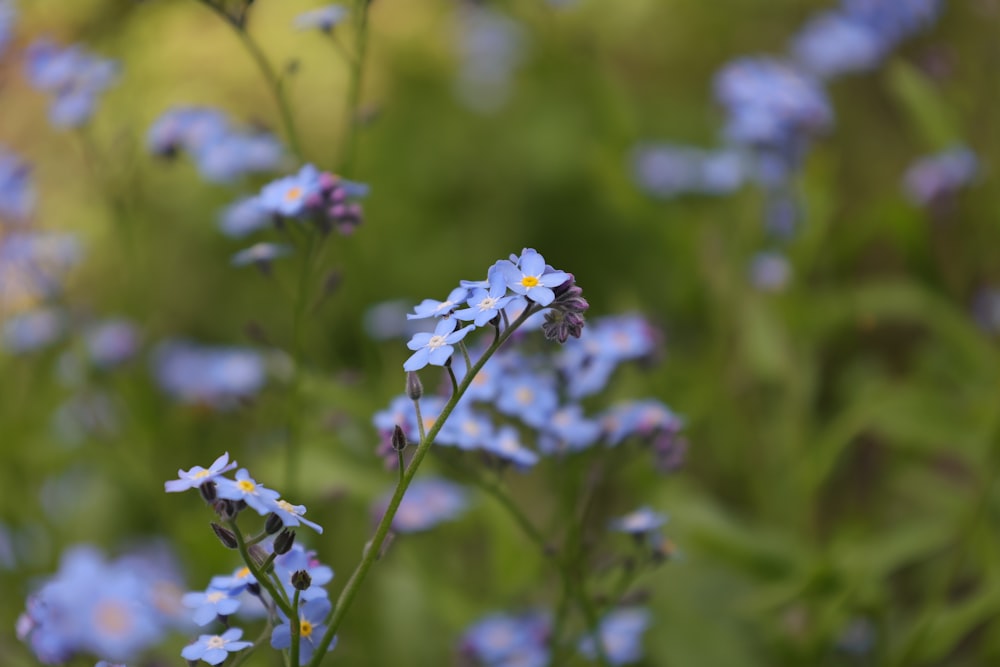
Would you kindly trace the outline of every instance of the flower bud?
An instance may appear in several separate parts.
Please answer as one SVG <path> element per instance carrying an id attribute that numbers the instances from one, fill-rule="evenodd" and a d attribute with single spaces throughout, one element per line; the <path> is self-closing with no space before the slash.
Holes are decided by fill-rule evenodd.
<path id="1" fill-rule="evenodd" d="M 291 548 L 295 539 L 295 532 L 286 528 L 278 534 L 274 541 L 274 553 L 280 555 L 287 553 Z"/>
<path id="2" fill-rule="evenodd" d="M 422 396 L 423 392 L 423 386 L 417 373 L 413 371 L 407 371 L 406 382 L 405 388 L 407 396 L 413 401 L 419 400 Z"/>
<path id="3" fill-rule="evenodd" d="M 310 575 L 305 570 L 296 570 L 291 577 L 291 582 L 294 588 L 300 591 L 306 590 L 311 586 L 312 580 Z"/>
<path id="4" fill-rule="evenodd" d="M 275 513 L 271 513 L 266 520 L 265 525 L 265 532 L 269 535 L 273 535 L 283 528 L 283 523 L 281 517 Z"/>
<path id="5" fill-rule="evenodd" d="M 203 499 L 210 504 L 216 500 L 217 494 L 217 487 L 215 482 L 210 479 L 199 486 L 199 491 Z"/>
<path id="6" fill-rule="evenodd" d="M 393 450 L 399 452 L 404 450 L 407 445 L 406 436 L 402 429 L 399 425 L 395 425 L 393 431 L 391 441 Z"/>
<path id="7" fill-rule="evenodd" d="M 212 522 L 211 527 L 224 546 L 230 549 L 238 549 L 238 540 L 233 532 L 216 523 Z"/>
<path id="8" fill-rule="evenodd" d="M 239 510 L 233 501 L 226 499 L 216 499 L 213 503 L 213 509 L 220 518 L 224 520 L 231 520 L 237 515 Z"/>

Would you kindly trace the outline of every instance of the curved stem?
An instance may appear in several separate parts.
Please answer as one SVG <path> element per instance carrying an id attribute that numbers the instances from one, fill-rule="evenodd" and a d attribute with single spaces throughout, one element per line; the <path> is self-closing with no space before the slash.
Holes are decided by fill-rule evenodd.
<path id="1" fill-rule="evenodd" d="M 226 22 L 236 33 L 243 45 L 254 61 L 258 69 L 266 81 L 278 108 L 281 121 L 289 146 L 293 153 L 301 162 L 304 158 L 294 122 L 289 103 L 284 93 L 283 82 L 255 40 L 248 34 L 244 21 L 227 13 L 224 8 L 216 4 L 211 0 L 196 0 L 201 4 L 210 9 Z"/>
<path id="2" fill-rule="evenodd" d="M 236 519 L 231 519 L 226 522 L 234 534 L 237 540 L 238 549 L 247 567 L 256 580 L 268 593 L 274 602 L 290 620 L 295 615 L 290 606 L 277 591 L 272 583 L 260 567 L 259 568 L 251 555 L 243 535 L 237 524 Z"/>
<path id="3" fill-rule="evenodd" d="M 270 617 L 268 620 L 263 631 L 254 642 L 252 646 L 239 653 L 239 654 L 228 667 L 238 667 L 244 663 L 255 651 L 262 644 L 269 639 L 273 627 Z"/>
<path id="4" fill-rule="evenodd" d="M 296 587 L 292 606 L 297 611 L 294 620 L 289 616 L 291 635 L 290 663 L 293 667 L 297 667 L 299 664 L 301 629 L 301 621 L 298 614 L 300 594 L 300 590 Z"/>
<path id="5" fill-rule="evenodd" d="M 485 363 L 506 341 L 517 327 L 538 310 L 538 306 L 531 306 L 489 347 L 465 375 L 456 392 L 452 394 L 442 411 L 419 444 L 414 455 L 402 476 L 376 529 L 373 537 L 364 549 L 362 558 L 342 591 L 332 612 L 326 632 L 317 646 L 308 667 L 318 667 L 328 647 L 368 573 L 378 557 L 403 497 L 436 437 L 459 401 Z"/>

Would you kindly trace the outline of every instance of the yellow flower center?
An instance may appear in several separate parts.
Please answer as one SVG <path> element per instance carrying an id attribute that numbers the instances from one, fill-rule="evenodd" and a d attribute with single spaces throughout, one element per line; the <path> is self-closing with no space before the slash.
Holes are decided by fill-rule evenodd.
<path id="1" fill-rule="evenodd" d="M 255 489 L 255 484 L 248 480 L 241 480 L 237 482 L 238 487 L 243 491 L 247 493 L 253 493 Z"/>
<path id="2" fill-rule="evenodd" d="M 95 610 L 95 618 L 97 627 L 104 633 L 111 636 L 125 636 L 132 630 L 133 626 L 131 613 L 122 602 L 107 600 L 98 604 Z"/>
<path id="3" fill-rule="evenodd" d="M 521 280 L 522 286 L 528 289 L 539 286 L 539 279 L 534 276 L 524 276 Z"/>
<path id="4" fill-rule="evenodd" d="M 211 470 L 200 470 L 192 476 L 196 479 L 200 479 L 205 477 L 211 474 Z"/>
<path id="5" fill-rule="evenodd" d="M 286 191 L 284 198 L 286 201 L 290 202 L 298 200 L 302 194 L 302 188 L 298 186 L 295 186 Z"/>
<path id="6" fill-rule="evenodd" d="M 287 512 L 291 514 L 297 514 L 293 505 L 283 499 L 279 499 L 276 503 L 280 508 Z"/>
<path id="7" fill-rule="evenodd" d="M 312 623 L 307 620 L 302 619 L 300 623 L 300 636 L 304 638 L 308 638 L 312 634 L 314 627 Z"/>

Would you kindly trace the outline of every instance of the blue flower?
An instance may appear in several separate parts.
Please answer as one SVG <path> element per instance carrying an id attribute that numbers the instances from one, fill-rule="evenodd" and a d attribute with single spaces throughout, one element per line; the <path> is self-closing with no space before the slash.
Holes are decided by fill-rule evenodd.
<path id="1" fill-rule="evenodd" d="M 282 499 L 275 501 L 271 508 L 272 513 L 276 514 L 281 519 L 283 526 L 292 527 L 300 525 L 305 525 L 311 528 L 321 535 L 323 532 L 323 528 L 317 524 L 303 517 L 306 511 L 305 505 L 294 505 Z"/>
<path id="2" fill-rule="evenodd" d="M 112 319 L 97 324 L 89 328 L 86 333 L 86 345 L 89 356 L 94 365 L 100 368 L 110 368 L 124 363 L 133 357 L 139 346 L 138 335 L 134 326 L 129 321 L 121 319 Z"/>
<path id="3" fill-rule="evenodd" d="M 273 213 L 288 217 L 298 216 L 304 212 L 311 198 L 319 195 L 321 190 L 320 173 L 313 165 L 304 165 L 297 174 L 280 179 L 264 186 L 259 197 L 261 206 Z"/>
<path id="4" fill-rule="evenodd" d="M 796 60 L 808 71 L 821 78 L 828 78 L 851 72 L 868 70 L 877 66 L 884 56 L 889 46 L 878 32 L 870 26 L 837 12 L 826 12 L 810 20 L 795 38 L 792 47 Z"/>
<path id="5" fill-rule="evenodd" d="M 332 29 L 346 18 L 347 14 L 347 9 L 341 5 L 333 4 L 299 14 L 295 19 L 294 24 L 296 28 L 300 30 L 317 29 L 329 33 Z"/>
<path id="6" fill-rule="evenodd" d="M 179 492 L 199 487 L 206 482 L 215 479 L 224 473 L 237 467 L 237 461 L 229 462 L 229 455 L 227 451 L 214 461 L 207 469 L 197 465 L 188 470 L 178 469 L 178 479 L 165 482 L 165 492 Z"/>
<path id="7" fill-rule="evenodd" d="M 77 127 L 85 123 L 92 115 L 98 96 L 118 79 L 118 64 L 114 61 L 94 56 L 75 46 L 62 49 L 45 40 L 39 40 L 30 45 L 27 51 L 25 68 L 28 80 L 36 89 L 56 94 L 50 109 L 50 122 L 59 127 Z"/>
<path id="8" fill-rule="evenodd" d="M 250 507 L 262 515 L 270 514 L 279 497 L 278 493 L 259 484 L 251 477 L 246 468 L 242 468 L 237 471 L 234 481 L 224 478 L 217 479 L 217 496 L 221 498 L 237 501 L 243 500 Z"/>
<path id="9" fill-rule="evenodd" d="M 581 450 L 593 445 L 601 433 L 601 428 L 598 423 L 583 416 L 582 407 L 575 404 L 560 408 L 551 414 L 543 425 L 543 433 L 539 443 L 539 449 L 545 454 L 554 454 Z"/>
<path id="10" fill-rule="evenodd" d="M 910 200 L 916 204 L 926 206 L 953 194 L 973 181 L 978 172 L 978 159 L 972 151 L 963 147 L 955 147 L 939 153 L 919 159 L 909 167 L 904 177 L 904 189 Z"/>
<path id="11" fill-rule="evenodd" d="M 164 112 L 154 123 L 147 132 L 147 146 L 156 155 L 172 155 L 178 151 L 182 150 L 195 154 L 199 153 L 204 147 L 228 135 L 231 130 L 225 114 L 216 109 L 197 107 L 175 107 Z"/>
<path id="12" fill-rule="evenodd" d="M 517 294 L 523 295 L 542 306 L 547 306 L 555 299 L 555 295 L 551 288 L 560 286 L 571 277 L 564 272 L 553 270 L 547 266 L 543 257 L 533 249 L 525 248 L 516 262 L 512 261 L 500 262 L 499 269 L 506 281 L 508 287 Z"/>
<path id="13" fill-rule="evenodd" d="M 267 265 L 275 259 L 289 255 L 292 250 L 287 246 L 266 242 L 261 242 L 238 252 L 232 257 L 231 262 L 234 266 L 245 266 L 250 264 Z"/>
<path id="14" fill-rule="evenodd" d="M 205 143 L 193 154 L 200 172 L 207 181 L 218 183 L 229 183 L 246 174 L 272 171 L 281 165 L 284 160 L 284 150 L 280 142 L 272 135 L 261 133 L 252 135 L 229 133 L 215 138 Z"/>
<path id="15" fill-rule="evenodd" d="M 474 449 L 482 447 L 494 438 L 494 427 L 488 416 L 470 409 L 463 409 L 454 411 L 446 425 L 454 436 L 454 444 L 463 449 Z"/>
<path id="16" fill-rule="evenodd" d="M 414 309 L 414 313 L 406 315 L 408 320 L 420 319 L 431 317 L 443 317 L 448 315 L 467 298 L 469 290 L 465 287 L 459 287 L 452 290 L 445 301 L 439 301 L 431 299 L 425 299 L 418 305 Z"/>
<path id="17" fill-rule="evenodd" d="M 453 345 L 461 341 L 475 326 L 470 325 L 456 331 L 457 321 L 453 319 L 444 319 L 439 321 L 433 333 L 419 333 L 414 335 L 407 345 L 409 349 L 415 351 L 404 364 L 403 368 L 407 371 L 416 371 L 429 364 L 443 366 L 452 355 L 454 351 Z"/>
<path id="18" fill-rule="evenodd" d="M 220 218 L 220 228 L 225 235 L 236 238 L 242 238 L 268 226 L 272 223 L 272 216 L 261 204 L 258 197 L 254 196 L 240 199 L 232 203 L 222 211 Z"/>
<path id="19" fill-rule="evenodd" d="M 0 54 L 1 56 L 11 38 L 17 16 L 16 10 L 12 2 L 8 0 L 0 0 Z"/>
<path id="20" fill-rule="evenodd" d="M 666 199 L 688 193 L 699 193 L 715 195 L 733 192 L 740 187 L 749 176 L 744 158 L 737 152 L 732 150 L 711 151 L 668 144 L 651 144 L 638 147 L 633 152 L 632 159 L 633 171 L 637 184 L 650 195 Z"/>
<path id="21" fill-rule="evenodd" d="M 507 284 L 501 268 L 495 265 L 489 270 L 488 283 L 488 289 L 478 287 L 473 290 L 467 300 L 468 308 L 455 311 L 455 318 L 465 321 L 472 320 L 476 327 L 482 327 L 499 315 L 500 311 L 506 307 L 513 297 L 507 296 Z"/>
<path id="22" fill-rule="evenodd" d="M 774 251 L 758 252 L 752 259 L 750 267 L 750 283 L 757 289 L 764 292 L 781 292 L 788 284 L 792 275 L 792 268 L 787 258 L 781 253 Z"/>
<path id="23" fill-rule="evenodd" d="M 185 647 L 181 652 L 181 656 L 189 661 L 201 660 L 212 665 L 217 665 L 225 661 L 230 653 L 237 652 L 252 646 L 252 642 L 244 641 L 239 641 L 243 632 L 241 628 L 230 628 L 221 635 L 201 635 L 196 642 Z"/>
<path id="24" fill-rule="evenodd" d="M 210 586 L 205 592 L 188 592 L 182 598 L 182 603 L 187 607 L 194 609 L 192 618 L 197 625 L 203 626 L 213 621 L 219 616 L 228 616 L 236 612 L 240 606 L 240 599 L 231 595 L 230 590 L 214 588 Z"/>
<path id="25" fill-rule="evenodd" d="M 410 485 L 399 506 L 392 525 L 394 530 L 400 533 L 410 533 L 428 530 L 443 522 L 455 519 L 465 511 L 468 505 L 467 493 L 461 486 L 440 478 L 429 477 L 416 480 Z M 376 515 L 381 516 L 388 505 L 391 494 L 387 494 L 376 506 Z"/>
<path id="26" fill-rule="evenodd" d="M 264 360 L 259 354 L 246 348 L 201 346 L 181 341 L 173 341 L 159 344 L 153 355 L 154 371 L 158 382 L 164 390 L 182 402 L 207 405 L 222 409 L 233 407 L 239 400 L 253 395 L 263 386 L 265 379 Z"/>
<path id="27" fill-rule="evenodd" d="M 5 320 L 0 328 L 0 339 L 7 350 L 14 353 L 21 353 L 30 352 L 42 349 L 57 341 L 65 333 L 67 326 L 67 320 L 64 313 L 56 309 L 47 308 L 30 311 Z"/>
<path id="28" fill-rule="evenodd" d="M 300 609 L 298 618 L 300 634 L 300 666 L 308 663 L 317 647 L 325 632 L 325 621 L 332 608 L 330 601 L 326 598 L 316 598 L 305 603 Z M 289 648 L 291 644 L 291 626 L 288 619 L 283 619 L 282 623 L 273 629 L 270 642 L 272 647 L 279 650 Z M 327 650 L 332 650 L 336 644 L 336 637 L 330 644 Z"/>
<path id="29" fill-rule="evenodd" d="M 664 525 L 667 521 L 667 517 L 654 511 L 648 507 L 642 507 L 624 516 L 614 520 L 610 524 L 611 529 L 616 531 L 623 532 L 634 535 L 642 535 L 650 532 Z"/>
<path id="30" fill-rule="evenodd" d="M 649 613 L 642 609 L 620 609 L 610 613 L 601 620 L 598 634 L 605 654 L 612 665 L 624 665 L 637 662 L 642 659 L 641 638 L 649 624 Z M 581 653 L 591 659 L 595 658 L 597 653 L 593 637 L 588 636 L 581 640 L 579 647 Z"/>
<path id="31" fill-rule="evenodd" d="M 244 565 L 238 568 L 230 575 L 220 575 L 213 577 L 210 583 L 210 588 L 227 591 L 232 596 L 238 595 L 244 591 L 248 585 L 257 583 L 255 578 L 250 571 L 248 567 Z"/>
<path id="32" fill-rule="evenodd" d="M 29 166 L 13 154 L 5 151 L 0 146 L 0 221 L 4 220 L 18 223 L 26 221 L 33 214 L 36 198 Z"/>
<path id="33" fill-rule="evenodd" d="M 522 371 L 515 374 L 504 376 L 500 382 L 499 396 L 496 403 L 496 408 L 505 414 L 517 417 L 527 424 L 537 428 L 544 426 L 558 406 L 559 400 L 554 381 L 551 376 Z"/>
<path id="34" fill-rule="evenodd" d="M 551 629 L 548 617 L 543 614 L 528 614 L 520 616 L 514 616 L 506 614 L 493 614 L 478 621 L 464 633 L 461 646 L 462 652 L 483 665 L 511 667 L 544 667 L 549 664 L 546 646 Z"/>
<path id="35" fill-rule="evenodd" d="M 328 593 L 324 587 L 332 581 L 334 574 L 333 569 L 318 560 L 314 551 L 308 551 L 296 542 L 287 553 L 278 556 L 275 561 L 275 570 L 279 579 L 285 587 L 290 597 L 294 594 L 294 586 L 291 580 L 294 573 L 298 571 L 305 571 L 311 579 L 310 587 L 300 593 L 300 599 L 305 602 L 315 598 L 328 597 Z"/>
<path id="36" fill-rule="evenodd" d="M 482 450 L 511 463 L 519 469 L 523 470 L 533 467 L 539 460 L 539 456 L 531 450 L 523 446 L 517 431 L 514 427 L 508 425 L 500 428 L 494 436 L 481 445 Z"/>

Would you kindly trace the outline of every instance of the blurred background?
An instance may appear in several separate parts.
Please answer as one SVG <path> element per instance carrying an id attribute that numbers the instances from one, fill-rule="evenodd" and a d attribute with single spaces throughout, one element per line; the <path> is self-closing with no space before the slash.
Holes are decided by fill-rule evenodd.
<path id="1" fill-rule="evenodd" d="M 810 51 L 795 41 L 814 17 L 841 7 L 832 0 L 372 1 L 355 133 L 347 133 L 357 12 L 331 32 L 295 28 L 296 17 L 320 5 L 308 0 L 257 0 L 248 12 L 247 31 L 280 78 L 302 149 L 301 162 L 290 149 L 261 171 L 211 179 L 189 155 L 155 156 L 150 128 L 174 106 L 215 107 L 241 132 L 288 139 L 271 90 L 237 32 L 197 0 L 19 0 L 0 53 L 0 148 L 18 159 L 35 192 L 29 214 L 0 216 L 0 290 L 5 341 L 0 359 L 0 663 L 13 666 L 38 664 L 13 631 L 27 595 L 59 567 L 60 554 L 74 543 L 96 544 L 112 557 L 142 544 L 171 549 L 184 591 L 237 564 L 206 527 L 209 516 L 193 496 L 165 496 L 162 481 L 228 451 L 257 476 L 307 506 L 327 532 L 308 541 L 337 572 L 333 592 L 345 581 L 371 531 L 370 504 L 394 482 L 375 453 L 380 440 L 370 418 L 402 390 L 405 337 L 385 340 L 403 313 L 424 298 L 443 299 L 459 279 L 481 279 L 492 262 L 533 246 L 555 267 L 573 273 L 591 305 L 588 316 L 642 313 L 663 333 L 658 361 L 617 375 L 601 400 L 654 395 L 685 417 L 687 466 L 667 479 L 630 465 L 599 500 L 606 517 L 645 503 L 670 514 L 669 534 L 682 555 L 643 580 L 655 624 L 644 639 L 645 665 L 982 665 L 1000 661 L 1000 554 L 997 479 L 1000 463 L 1000 184 L 997 180 L 1000 4 L 994 0 L 897 4 L 929 7 L 862 62 L 823 66 L 863 50 L 847 40 Z M 548 604 L 533 587 L 547 566 L 494 506 L 482 499 L 461 520 L 393 545 L 342 629 L 334 665 L 457 664 L 455 644 L 470 621 L 490 611 Z M 270 273 L 230 261 L 249 242 L 219 230 L 225 207 L 307 162 L 370 186 L 362 223 L 352 235 L 332 235 L 301 332 L 302 374 L 293 371 L 294 306 L 283 288 L 297 279 L 295 259 L 275 261 Z M 42 38 L 116 61 L 117 70 L 86 123 L 54 125 L 50 97 L 30 75 L 33 43 Z M 261 363 L 260 388 L 225 404 L 179 398 L 161 370 L 170 345 L 240 346 Z M 51 246 L 31 261 L 47 286 L 39 293 L 18 291 L 12 238 L 43 233 Z M 301 395 L 301 470 L 295 490 L 282 487 L 289 394 Z M 762 71 L 727 84 L 719 72 L 739 58 L 792 58 L 811 83 Z M 776 114 L 781 134 L 744 136 L 739 104 Z M 109 319 L 127 322 L 104 362 L 92 333 Z M 186 638 L 177 634 L 144 664 L 177 664 Z M 549 502 L 544 485 L 526 478 L 522 496 L 540 507 Z M 10 324 L 44 307 L 60 310 L 32 327 Z M 394 299 L 380 319 L 371 308 Z M 275 664 L 265 652 L 249 664 Z"/>

